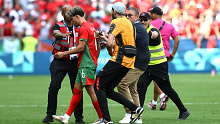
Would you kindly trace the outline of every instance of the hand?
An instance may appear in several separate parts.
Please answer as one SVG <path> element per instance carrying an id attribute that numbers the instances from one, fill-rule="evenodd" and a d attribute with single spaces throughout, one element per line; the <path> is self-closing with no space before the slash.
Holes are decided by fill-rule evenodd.
<path id="1" fill-rule="evenodd" d="M 96 31 L 96 35 L 100 38 L 106 41 L 107 41 L 107 37 L 105 33 L 101 30 L 102 31 Z"/>
<path id="2" fill-rule="evenodd" d="M 53 56 L 57 59 L 59 59 L 64 57 L 64 52 L 58 52 Z"/>
<path id="3" fill-rule="evenodd" d="M 107 42 L 103 41 L 99 42 L 101 46 L 106 46 Z"/>
<path id="4" fill-rule="evenodd" d="M 62 38 L 67 38 L 71 33 L 72 35 L 72 31 L 68 32 L 62 36 L 64 37 Z"/>
<path id="5" fill-rule="evenodd" d="M 174 59 L 174 55 L 172 54 L 170 54 L 170 57 L 169 62 L 170 62 Z"/>
<path id="6" fill-rule="evenodd" d="M 113 54 L 112 52 L 108 52 L 108 53 L 111 57 Z"/>
<path id="7" fill-rule="evenodd" d="M 155 31 L 150 31 L 151 33 L 151 39 L 156 39 L 158 37 L 158 33 Z"/>

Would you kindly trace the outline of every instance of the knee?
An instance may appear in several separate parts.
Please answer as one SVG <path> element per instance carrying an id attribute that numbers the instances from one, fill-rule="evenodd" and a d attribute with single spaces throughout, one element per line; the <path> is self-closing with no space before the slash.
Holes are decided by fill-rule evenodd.
<path id="1" fill-rule="evenodd" d="M 126 89 L 128 89 L 128 85 L 126 83 L 122 82 L 120 82 L 117 86 L 117 88 L 121 90 Z"/>
<path id="2" fill-rule="evenodd" d="M 114 91 L 115 90 L 108 89 L 107 88 L 106 93 L 107 98 L 109 98 Z"/>
<path id="3" fill-rule="evenodd" d="M 52 81 L 49 87 L 49 90 L 59 90 L 61 87 L 61 85 L 56 84 L 58 83 L 52 83 Z"/>

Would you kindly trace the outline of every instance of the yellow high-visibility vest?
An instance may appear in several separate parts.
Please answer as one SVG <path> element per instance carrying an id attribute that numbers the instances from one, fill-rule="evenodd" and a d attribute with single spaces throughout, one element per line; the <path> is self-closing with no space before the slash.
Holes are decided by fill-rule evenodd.
<path id="1" fill-rule="evenodd" d="M 161 40 L 160 44 L 156 46 L 150 46 L 149 44 L 149 48 L 151 55 L 151 56 L 150 60 L 149 65 L 156 65 L 164 62 L 168 60 L 167 59 L 165 55 L 164 50 L 163 44 L 160 32 L 159 31 L 159 36 Z M 147 29 L 148 34 L 149 32 L 152 28 L 156 28 L 154 26 L 150 25 Z M 148 41 L 151 42 L 151 40 Z"/>

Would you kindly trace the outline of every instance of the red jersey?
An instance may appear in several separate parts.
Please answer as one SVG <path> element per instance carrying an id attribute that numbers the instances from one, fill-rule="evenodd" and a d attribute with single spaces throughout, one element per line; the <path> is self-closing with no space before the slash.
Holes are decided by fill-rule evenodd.
<path id="1" fill-rule="evenodd" d="M 97 48 L 96 35 L 94 27 L 89 23 L 87 22 L 83 22 L 79 30 L 78 37 L 79 41 L 85 41 L 86 43 L 86 45 L 83 52 L 79 53 L 78 60 L 78 65 L 79 69 L 81 67 L 85 67 L 96 68 L 97 66 L 98 55 L 97 52 Z"/>
<path id="2" fill-rule="evenodd" d="M 12 23 L 13 22 L 8 22 L 10 23 L 6 23 L 2 25 L 2 28 L 4 28 L 4 30 L 3 33 L 4 31 L 3 35 L 6 36 L 12 36 L 11 28 L 13 28 L 14 27 Z"/>

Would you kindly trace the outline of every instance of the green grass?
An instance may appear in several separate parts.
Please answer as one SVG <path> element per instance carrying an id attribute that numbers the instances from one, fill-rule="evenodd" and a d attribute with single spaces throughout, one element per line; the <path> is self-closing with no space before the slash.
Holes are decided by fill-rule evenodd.
<path id="1" fill-rule="evenodd" d="M 170 79 L 173 87 L 179 95 L 182 101 L 191 114 L 185 121 L 179 121 L 177 120 L 179 113 L 177 108 L 170 99 L 167 104 L 167 109 L 164 111 L 160 111 L 158 106 L 156 111 L 152 111 L 147 107 L 147 103 L 153 98 L 153 83 L 149 86 L 146 98 L 143 115 L 143 124 L 170 124 L 174 123 L 181 124 L 208 124 L 206 123 L 219 124 L 220 122 L 220 75 L 216 75 L 215 77 L 212 77 L 208 74 L 171 74 Z M 50 76 L 14 76 L 12 80 L 7 76 L 0 76 L 0 124 L 41 124 L 43 119 L 46 115 L 47 96 L 50 80 Z M 57 115 L 61 115 L 61 114 L 66 112 L 71 98 L 72 97 L 70 88 L 68 78 L 65 78 L 62 84 L 62 88 L 60 90 L 58 98 L 58 104 Z M 93 107 L 90 99 L 86 92 L 84 92 L 84 122 L 90 123 L 97 119 L 97 115 Z M 111 116 L 113 121 L 117 124 L 119 120 L 123 118 L 125 113 L 122 105 L 119 104 L 113 101 L 109 100 L 109 107 Z M 74 116 L 71 116 L 70 124 L 74 124 Z M 59 124 L 56 121 L 52 124 Z"/>

